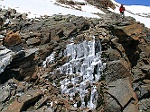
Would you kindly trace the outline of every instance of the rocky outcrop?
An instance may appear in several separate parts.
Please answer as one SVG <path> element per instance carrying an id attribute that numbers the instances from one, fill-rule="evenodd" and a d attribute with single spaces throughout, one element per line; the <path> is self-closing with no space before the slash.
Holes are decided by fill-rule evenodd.
<path id="1" fill-rule="evenodd" d="M 148 29 L 143 26 L 142 24 L 137 23 L 134 23 L 130 24 L 122 25 L 114 24 L 109 26 L 108 28 L 112 33 L 114 37 L 109 41 L 111 42 L 105 42 L 104 40 L 104 44 L 109 44 L 110 46 L 104 50 L 106 52 L 103 52 L 103 56 L 108 58 L 106 62 L 108 63 L 106 67 L 105 75 L 106 81 L 111 85 L 112 81 L 117 83 L 118 81 L 128 77 L 131 82 L 130 84 L 133 88 L 134 93 L 137 98 L 136 103 L 138 99 L 139 102 L 143 101 L 143 98 L 148 100 L 149 99 L 148 94 L 149 96 L 149 92 L 147 88 L 149 87 L 147 83 L 145 86 L 144 79 L 149 80 L 149 72 L 148 74 L 149 66 L 149 48 L 150 50 L 149 37 L 150 39 L 149 33 L 144 33 L 149 31 L 148 30 Z M 123 110 L 122 109 L 123 112 L 127 111 L 137 111 L 138 106 L 136 105 L 133 106 L 133 101 L 127 103 L 125 108 L 121 105 L 121 101 L 117 100 L 121 98 L 116 98 L 119 94 L 116 94 L 117 96 L 112 95 L 108 93 L 110 95 L 111 99 L 115 98 L 118 104 L 112 103 L 114 108 L 115 109 L 122 108 Z M 141 108 L 149 108 L 148 105 L 144 107 L 144 103 L 143 106 L 138 107 Z M 109 87 L 108 92 L 112 89 Z M 112 111 L 113 108 L 108 108 Z M 145 110 L 139 109 L 140 110 L 145 112 Z M 130 110 L 126 109 L 130 107 Z M 118 65 L 118 62 L 122 62 L 120 63 Z M 106 102 L 108 101 L 110 100 L 106 100 Z M 123 87 L 125 91 L 125 89 L 123 86 L 122 89 Z M 137 108 L 136 109 L 136 110 L 133 109 Z"/>
<path id="2" fill-rule="evenodd" d="M 124 112 L 130 112 L 145 111 L 149 109 L 149 105 L 145 102 L 149 102 L 150 67 L 150 32 L 143 24 L 137 23 L 132 17 L 126 17 L 124 22 L 120 23 L 118 20 L 119 16 L 112 13 L 104 15 L 99 19 L 86 18 L 82 17 L 78 17 L 71 15 L 63 15 L 46 16 L 41 18 L 31 19 L 27 19 L 25 14 L 21 14 L 12 9 L 7 10 L 2 10 L 0 14 L 7 15 L 7 24 L 1 22 L 0 37 L 0 94 L 0 110 L 5 112 L 18 111 L 38 111 L 42 112 L 47 111 L 53 112 L 66 111 L 106 111 L 115 112 L 119 111 Z M 82 59 L 84 55 L 93 56 L 93 53 L 95 57 L 94 61 L 88 58 L 94 63 L 86 70 L 90 72 L 93 70 L 92 74 L 94 74 L 93 82 L 86 81 L 86 85 L 83 78 L 92 79 L 92 77 L 83 77 L 77 73 L 81 70 L 81 65 L 86 66 L 92 62 Z M 73 88 L 78 88 L 82 84 L 83 86 L 84 97 L 83 99 L 77 91 L 72 98 L 67 94 L 78 90 Z M 71 71 L 69 68 L 66 73 L 67 66 L 66 61 L 73 65 L 75 63 L 76 67 Z M 105 66 L 99 61 L 101 57 L 102 55 L 102 61 L 107 64 Z M 75 61 L 70 59 L 77 59 L 77 52 L 80 60 Z M 105 1 L 109 4 L 109 7 L 113 7 L 109 1 Z M 96 74 L 100 75 L 103 72 L 99 80 Z M 75 84 L 69 83 L 75 80 L 77 77 Z M 94 52 L 88 52 L 93 48 Z M 58 70 L 63 68 L 64 72 Z M 81 50 L 87 53 L 78 52 Z M 82 61 L 88 62 L 85 65 Z M 1 18 L 5 21 L 6 21 L 6 18 Z M 67 75 L 67 73 L 72 73 L 71 75 Z M 101 54 L 98 52 L 102 50 Z M 78 69 L 79 71 L 74 74 Z M 101 42 L 101 48 L 99 46 Z M 84 47 L 88 46 L 88 49 Z M 64 91 L 61 91 L 62 87 Z M 65 92 L 66 94 L 60 94 Z M 100 71 L 104 69 L 104 71 Z M 96 108 L 89 108 L 94 107 Z"/>
<path id="3" fill-rule="evenodd" d="M 91 4 L 97 6 L 95 7 L 107 9 L 108 7 L 114 9 L 116 8 L 112 1 L 110 0 L 93 0 L 95 1 L 90 0 L 86 0 L 87 2 Z"/>

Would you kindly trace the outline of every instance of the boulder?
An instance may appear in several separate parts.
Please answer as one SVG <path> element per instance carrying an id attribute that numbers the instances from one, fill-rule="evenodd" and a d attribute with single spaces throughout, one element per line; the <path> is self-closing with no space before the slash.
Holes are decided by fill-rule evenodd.
<path id="1" fill-rule="evenodd" d="M 138 112 L 138 103 L 137 105 L 138 100 L 135 93 L 134 92 L 132 88 L 131 81 L 130 83 L 130 78 L 125 78 L 123 79 L 119 79 L 108 84 L 108 89 L 105 95 L 106 105 L 106 110 L 113 112 L 119 112 L 117 111 L 126 112 Z"/>
<path id="2" fill-rule="evenodd" d="M 143 34 L 144 28 L 142 24 L 134 23 L 136 24 L 132 24 L 127 26 L 123 28 L 123 30 L 127 35 L 131 37 L 135 40 L 140 40 L 141 37 L 145 36 L 144 32 Z"/>
<path id="3" fill-rule="evenodd" d="M 19 32 L 15 32 L 15 33 L 12 31 L 11 31 L 7 33 L 5 38 L 4 39 L 4 45 L 7 46 L 13 46 L 21 43 L 22 42 L 21 38 L 19 34 Z"/>
<path id="4" fill-rule="evenodd" d="M 35 90 L 30 90 L 28 91 L 23 95 L 17 99 L 13 102 L 12 102 L 11 106 L 10 104 L 9 107 L 3 112 L 17 112 L 24 111 L 31 106 L 32 103 L 39 100 L 42 95 L 43 94 L 41 90 L 37 89 Z"/>

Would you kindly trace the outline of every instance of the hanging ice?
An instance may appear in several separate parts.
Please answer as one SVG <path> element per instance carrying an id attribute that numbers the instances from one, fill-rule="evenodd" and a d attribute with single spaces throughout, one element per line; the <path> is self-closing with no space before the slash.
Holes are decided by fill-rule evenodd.
<path id="1" fill-rule="evenodd" d="M 86 106 L 91 109 L 96 108 L 97 100 L 97 92 L 96 88 L 95 83 L 96 82 L 100 79 L 101 75 L 101 71 L 102 71 L 104 66 L 103 65 L 101 59 L 101 45 L 99 40 L 95 41 L 95 37 L 93 36 L 91 41 L 83 41 L 82 43 L 78 44 L 70 43 L 72 44 L 67 45 L 65 52 L 66 55 L 71 57 L 70 58 L 69 61 L 61 67 L 59 68 L 61 73 L 68 75 L 70 77 L 63 79 L 65 80 L 60 81 L 61 85 L 61 90 L 62 94 L 66 94 L 70 95 L 70 99 L 73 100 L 73 96 L 75 96 L 75 93 L 79 93 L 81 101 L 81 107 L 85 107 Z M 87 85 L 88 83 L 91 88 L 91 94 L 90 98 L 88 102 L 84 102 L 85 95 L 88 94 Z M 68 87 L 69 83 L 73 85 L 73 87 Z M 77 85 L 79 86 L 76 86 Z M 76 107 L 76 104 L 75 105 Z"/>
<path id="2" fill-rule="evenodd" d="M 49 55 L 43 63 L 43 67 L 45 67 L 49 64 L 53 62 L 54 62 L 55 58 L 55 52 L 53 52 L 50 56 Z"/>

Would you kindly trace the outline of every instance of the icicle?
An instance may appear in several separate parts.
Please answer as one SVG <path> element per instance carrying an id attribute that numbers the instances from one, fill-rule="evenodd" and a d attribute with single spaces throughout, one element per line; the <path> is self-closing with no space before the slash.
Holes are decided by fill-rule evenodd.
<path id="1" fill-rule="evenodd" d="M 96 86 L 94 86 L 94 83 L 99 80 L 101 76 L 101 72 L 103 69 L 103 65 L 101 59 L 101 45 L 99 40 L 95 41 L 95 37 L 93 36 L 91 41 L 83 41 L 82 43 L 76 44 L 72 43 L 67 45 L 64 53 L 65 55 L 70 57 L 69 61 L 59 68 L 57 69 L 62 73 L 67 75 L 68 77 L 67 79 L 67 77 L 61 81 L 60 80 L 61 88 L 61 93 L 63 94 L 67 94 L 70 96 L 70 100 L 73 100 L 75 93 L 79 93 L 79 94 L 81 101 L 81 108 L 86 106 L 91 109 L 92 109 L 96 108 L 97 100 L 97 93 Z M 88 94 L 89 91 L 88 90 L 90 86 L 91 93 L 90 100 L 87 102 L 84 101 L 85 95 Z M 49 62 L 53 62 L 54 59 L 52 54 L 50 57 Z M 69 84 L 73 84 L 73 87 L 68 87 Z M 77 107 L 77 105 L 75 102 L 74 106 Z M 86 85 L 89 84 L 89 87 Z M 76 86 L 77 85 L 79 86 Z"/>
<path id="2" fill-rule="evenodd" d="M 43 63 L 43 67 L 45 67 L 49 64 L 53 63 L 55 59 L 55 52 L 54 52 L 50 55 L 49 55 Z"/>

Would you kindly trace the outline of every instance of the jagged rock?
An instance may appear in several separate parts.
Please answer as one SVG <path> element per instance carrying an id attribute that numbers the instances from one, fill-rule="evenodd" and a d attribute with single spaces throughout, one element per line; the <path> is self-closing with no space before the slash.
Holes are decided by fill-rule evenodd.
<path id="1" fill-rule="evenodd" d="M 94 2 L 91 0 L 87 0 L 85 1 L 89 1 L 87 2 L 98 7 L 101 7 L 107 9 L 109 7 L 113 9 L 117 8 L 116 7 L 112 2 L 111 0 L 95 0 Z"/>
<path id="2" fill-rule="evenodd" d="M 41 106 L 45 104 L 44 103 L 48 100 L 47 95 L 46 97 L 42 97 L 38 102 L 37 101 L 34 107 L 37 109 L 41 107 L 43 107 Z"/>
<path id="3" fill-rule="evenodd" d="M 42 45 L 45 44 L 49 43 L 51 39 L 50 34 L 51 33 L 45 33 L 47 34 L 42 34 L 41 43 Z"/>
<path id="4" fill-rule="evenodd" d="M 50 39 L 54 41 L 59 41 L 60 40 L 59 36 L 55 36 Z"/>
<path id="5" fill-rule="evenodd" d="M 103 55 L 107 55 L 110 62 L 111 61 L 117 60 L 121 59 L 121 55 L 117 50 L 113 49 L 110 49 L 110 47 L 107 51 L 103 52 Z"/>
<path id="6" fill-rule="evenodd" d="M 125 78 L 123 79 L 119 79 L 115 81 L 108 84 L 108 89 L 106 93 L 106 103 L 107 101 L 105 109 L 108 110 L 112 112 L 122 111 L 125 112 L 138 112 L 138 104 L 137 106 L 138 100 L 135 93 L 134 92 L 132 88 L 132 86 L 130 82 L 130 78 Z"/>
<path id="7" fill-rule="evenodd" d="M 10 87 L 11 86 L 7 85 L 3 87 L 0 87 L 0 103 L 5 102 L 10 96 Z"/>
<path id="8" fill-rule="evenodd" d="M 126 39 L 128 37 L 132 37 L 132 39 L 136 40 L 140 40 L 141 37 L 145 36 L 143 32 L 144 30 L 143 26 L 140 24 L 134 23 L 136 24 L 133 24 L 122 27 L 117 26 L 113 26 L 113 30 L 112 30 L 115 35 L 117 35 L 117 37 L 119 37 L 122 41 Z"/>
<path id="9" fill-rule="evenodd" d="M 36 48 L 32 48 L 34 49 L 28 49 L 24 50 L 25 55 L 24 53 L 23 57 L 17 58 L 14 59 L 10 65 L 11 70 L 16 71 L 14 72 L 18 73 L 18 78 L 17 76 L 18 80 L 20 78 L 28 77 L 32 77 L 34 73 L 36 70 L 36 66 L 35 62 L 36 64 L 36 58 L 34 61 L 35 55 L 35 53 L 39 50 Z"/>
<path id="10" fill-rule="evenodd" d="M 131 77 L 130 74 L 131 76 L 130 67 L 126 61 L 122 58 L 123 59 L 118 60 L 114 61 L 116 60 L 112 61 L 109 61 L 111 62 L 107 63 L 106 67 L 105 76 L 106 82 L 108 82 L 115 81 L 115 80 L 127 77 Z"/>
<path id="11" fill-rule="evenodd" d="M 4 39 L 4 45 L 7 46 L 13 46 L 21 43 L 22 41 L 20 36 L 18 32 L 15 33 L 11 31 L 7 33 L 5 38 Z"/>
<path id="12" fill-rule="evenodd" d="M 148 75 L 149 78 L 150 76 L 150 65 L 145 65 L 141 67 L 140 67 L 144 72 L 144 73 Z"/>
<path id="13" fill-rule="evenodd" d="M 31 106 L 31 104 L 39 100 L 39 99 L 42 95 L 43 94 L 41 90 L 39 89 L 35 89 L 37 90 L 30 90 L 26 93 L 17 99 L 13 102 L 12 102 L 11 106 L 10 104 L 9 107 L 3 112 L 10 112 L 14 111 L 17 112 L 24 111 Z"/>
<path id="14" fill-rule="evenodd" d="M 26 41 L 27 45 L 39 45 L 41 41 L 40 38 L 36 37 L 32 37 L 34 38 L 30 38 Z"/>
<path id="15" fill-rule="evenodd" d="M 69 23 L 67 23 L 63 25 L 63 33 L 66 37 L 71 36 L 72 33 L 74 33 L 77 27 L 73 24 Z"/>
<path id="16" fill-rule="evenodd" d="M 74 24 L 76 27 L 77 31 L 82 31 L 88 29 L 89 29 L 90 25 L 89 23 L 85 18 L 81 17 L 74 17 L 70 19 L 70 22 Z"/>
<path id="17" fill-rule="evenodd" d="M 132 73 L 133 81 L 137 81 L 136 80 L 144 78 L 146 74 L 143 74 L 142 70 L 141 72 L 141 69 L 135 67 L 131 69 L 133 70 L 132 71 L 133 75 Z"/>
<path id="18" fill-rule="evenodd" d="M 142 80 L 142 79 L 139 81 L 135 81 L 133 84 L 134 91 L 136 92 L 138 99 L 141 99 L 139 100 L 144 99 L 145 99 L 149 98 L 149 93 L 150 95 L 149 89 L 150 91 L 150 85 L 149 80 Z"/>
<path id="19" fill-rule="evenodd" d="M 2 46 L 0 46 L 0 74 L 5 71 L 3 70 L 10 64 L 13 59 L 15 55 L 15 52 L 13 52 L 10 50 Z"/>
<path id="20" fill-rule="evenodd" d="M 147 43 L 142 43 L 138 45 L 138 47 L 141 51 L 140 56 L 143 61 L 150 64 L 149 57 L 150 59 L 150 45 Z"/>
<path id="21" fill-rule="evenodd" d="M 4 103 L 10 100 L 10 98 L 13 94 L 13 89 L 14 91 L 16 89 L 16 85 L 13 79 L 11 79 L 7 81 L 4 85 L 0 85 L 0 104 Z"/>
<path id="22" fill-rule="evenodd" d="M 135 40 L 140 40 L 140 38 L 145 36 L 146 35 L 142 32 L 144 31 L 143 25 L 135 23 L 136 24 L 129 25 L 123 28 L 123 30 L 127 35 L 131 37 Z"/>
<path id="23" fill-rule="evenodd" d="M 149 112 L 150 110 L 150 98 L 146 99 L 144 99 L 140 101 L 139 102 L 139 111 L 144 112 Z"/>

